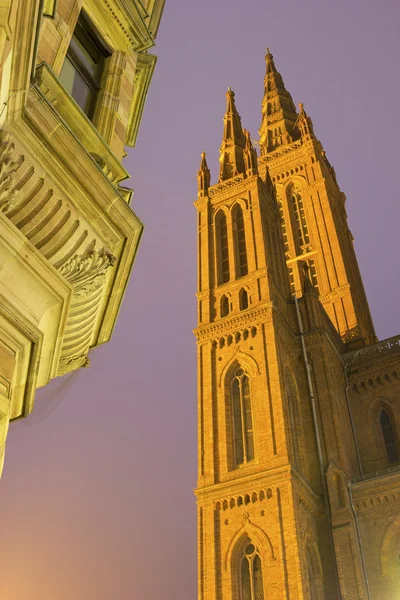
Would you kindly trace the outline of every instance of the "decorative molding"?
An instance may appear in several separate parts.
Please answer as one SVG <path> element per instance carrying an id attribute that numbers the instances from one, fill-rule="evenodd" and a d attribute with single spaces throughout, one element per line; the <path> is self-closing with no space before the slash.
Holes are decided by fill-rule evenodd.
<path id="1" fill-rule="evenodd" d="M 344 356 L 345 359 L 348 364 L 352 364 L 359 360 L 363 360 L 389 353 L 398 352 L 400 349 L 400 334 L 372 345 L 367 346 L 361 349 L 346 353 Z"/>
<path id="2" fill-rule="evenodd" d="M 60 272 L 67 281 L 73 285 L 74 289 L 74 295 L 77 297 L 82 297 L 87 295 L 98 289 L 103 284 L 107 269 L 115 264 L 116 258 L 104 248 L 99 251 L 92 250 L 86 255 L 75 255 L 60 268 Z"/>
<path id="3" fill-rule="evenodd" d="M 274 308 L 272 304 L 256 309 L 250 312 L 246 312 L 233 318 L 224 320 L 224 322 L 214 323 L 194 329 L 193 332 L 199 342 L 207 341 L 225 334 L 228 334 L 236 331 L 248 326 L 264 321 L 269 320 L 272 316 Z"/>
<path id="4" fill-rule="evenodd" d="M 91 250 L 83 255 L 76 255 L 60 268 L 60 273 L 73 287 L 73 292 L 70 310 L 66 324 L 58 371 L 58 375 L 62 375 L 78 368 L 88 366 L 89 362 L 87 356 L 90 347 L 98 313 L 98 308 L 102 299 L 103 286 L 105 282 L 108 268 L 114 265 L 116 259 L 104 248 L 99 251 Z"/>
<path id="5" fill-rule="evenodd" d="M 20 165 L 19 161 L 13 159 L 14 144 L 11 140 L 10 135 L 5 130 L 1 130 L 0 133 L 0 212 L 6 213 L 13 207 L 16 194 L 15 186 L 16 180 L 16 171 Z"/>

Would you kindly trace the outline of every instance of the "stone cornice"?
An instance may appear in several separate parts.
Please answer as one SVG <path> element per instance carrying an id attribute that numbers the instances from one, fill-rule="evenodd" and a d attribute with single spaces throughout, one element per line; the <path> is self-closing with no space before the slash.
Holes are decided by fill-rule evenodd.
<path id="1" fill-rule="evenodd" d="M 257 181 L 258 175 L 247 177 L 243 174 L 240 174 L 236 176 L 215 185 L 209 188 L 208 193 L 212 203 L 216 203 L 228 197 L 247 191 L 249 184 L 253 183 Z"/>
<path id="2" fill-rule="evenodd" d="M 293 473 L 292 469 L 289 464 L 285 466 L 267 469 L 258 473 L 254 473 L 230 480 L 213 484 L 195 489 L 194 492 L 198 499 L 205 500 L 213 500 L 217 501 L 221 498 L 227 498 L 231 496 L 243 493 L 243 487 L 247 485 L 251 491 L 267 486 L 271 486 L 286 482 L 290 479 Z"/>
<path id="3" fill-rule="evenodd" d="M 146 53 L 141 53 L 137 55 L 136 69 L 134 83 L 134 91 L 130 107 L 130 113 L 126 137 L 126 145 L 133 147 L 135 145 L 141 121 L 148 89 L 152 78 L 157 59 L 157 57 Z"/>
<path id="4" fill-rule="evenodd" d="M 400 353 L 400 335 L 398 335 L 379 342 L 375 344 L 367 346 L 361 349 L 346 353 L 344 357 L 348 364 L 355 367 L 362 362 L 379 357 Z"/>
<path id="5" fill-rule="evenodd" d="M 198 342 L 205 342 L 214 338 L 231 332 L 236 329 L 246 326 L 249 326 L 271 318 L 274 307 L 272 302 L 267 305 L 265 305 L 260 308 L 252 310 L 223 321 L 201 326 L 193 330 Z"/>

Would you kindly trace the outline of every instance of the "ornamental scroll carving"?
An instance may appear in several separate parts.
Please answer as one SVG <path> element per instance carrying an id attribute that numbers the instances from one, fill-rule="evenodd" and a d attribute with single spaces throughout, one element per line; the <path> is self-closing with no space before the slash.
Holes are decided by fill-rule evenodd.
<path id="1" fill-rule="evenodd" d="M 92 342 L 93 334 L 97 320 L 98 308 L 101 302 L 108 269 L 115 264 L 115 257 L 104 248 L 99 251 L 91 249 L 82 255 L 75 255 L 60 268 L 60 272 L 63 276 L 73 287 L 73 292 L 70 309 L 66 325 L 58 370 L 58 374 L 62 375 L 78 368 L 88 366 L 89 362 L 87 355 Z"/>
<path id="2" fill-rule="evenodd" d="M 88 252 L 87 255 L 75 255 L 66 263 L 60 268 L 60 272 L 66 280 L 74 286 L 74 296 L 80 298 L 93 292 L 99 288 L 103 284 L 108 267 L 115 265 L 115 257 L 105 249 L 98 251 L 93 250 Z"/>
<path id="3" fill-rule="evenodd" d="M 9 135 L 6 131 L 2 130 L 0 132 L 0 212 L 8 212 L 13 206 L 13 201 L 16 195 L 15 187 L 16 179 L 16 171 L 19 166 L 19 163 L 13 159 L 13 154 L 14 146 Z"/>

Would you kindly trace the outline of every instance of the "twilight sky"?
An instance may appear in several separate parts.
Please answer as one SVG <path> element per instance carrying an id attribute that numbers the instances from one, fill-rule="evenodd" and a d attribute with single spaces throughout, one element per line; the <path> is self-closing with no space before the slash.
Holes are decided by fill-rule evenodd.
<path id="1" fill-rule="evenodd" d="M 91 367 L 57 380 L 38 392 L 34 415 L 11 426 L 0 493 L 1 529 L 0 559 L 1 569 L 0 600 L 194 600 L 196 596 L 196 505 L 192 491 L 196 484 L 196 351 L 192 330 L 196 325 L 196 222 L 195 218 L 196 176 L 201 150 L 206 150 L 213 183 L 217 177 L 226 89 L 232 85 L 243 124 L 257 138 L 263 87 L 265 46 L 269 47 L 295 103 L 303 102 L 346 196 L 349 221 L 378 336 L 383 339 L 400 333 L 399 230 L 400 218 L 399 173 L 400 121 L 399 117 L 400 3 L 396 0 L 323 0 L 250 0 L 167 0 L 155 51 L 159 57 L 136 148 L 130 149 L 126 163 L 135 192 L 132 207 L 147 226 L 112 341 L 91 353 Z"/>

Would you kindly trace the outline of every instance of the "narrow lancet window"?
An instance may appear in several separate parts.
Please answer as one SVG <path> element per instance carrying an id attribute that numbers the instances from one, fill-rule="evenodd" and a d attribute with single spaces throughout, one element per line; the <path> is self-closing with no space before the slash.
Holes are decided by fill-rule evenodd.
<path id="1" fill-rule="evenodd" d="M 220 304 L 220 314 L 221 318 L 227 316 L 229 313 L 229 301 L 226 295 L 224 295 L 221 297 Z"/>
<path id="2" fill-rule="evenodd" d="M 249 378 L 241 368 L 237 368 L 232 383 L 231 391 L 232 395 L 233 436 L 234 456 L 235 466 L 245 463 L 254 459 L 254 447 L 253 424 L 251 404 Z"/>
<path id="3" fill-rule="evenodd" d="M 289 190 L 289 195 L 293 224 L 293 231 L 297 254 L 300 254 L 303 246 L 310 244 L 310 241 L 302 197 L 299 191 L 292 186 Z"/>
<path id="4" fill-rule="evenodd" d="M 246 246 L 243 212 L 242 208 L 237 204 L 232 211 L 232 214 L 235 244 L 236 266 L 236 277 L 242 277 L 248 273 L 247 255 Z"/>
<path id="5" fill-rule="evenodd" d="M 221 210 L 216 217 L 217 255 L 218 265 L 218 283 L 221 284 L 228 282 L 230 278 L 229 269 L 229 262 L 228 239 L 226 216 Z"/>
<path id="6" fill-rule="evenodd" d="M 248 308 L 248 295 L 246 290 L 242 288 L 239 293 L 239 305 L 240 311 L 244 310 Z"/>
<path id="7" fill-rule="evenodd" d="M 390 464 L 399 462 L 399 455 L 397 447 L 395 434 L 391 418 L 388 412 L 384 409 L 382 409 L 380 415 L 380 424 L 383 436 L 387 457 Z"/>
<path id="8" fill-rule="evenodd" d="M 264 600 L 264 590 L 262 570 L 262 561 L 257 549 L 253 543 L 249 543 L 245 548 L 240 567 L 240 576 L 241 600 Z"/>

